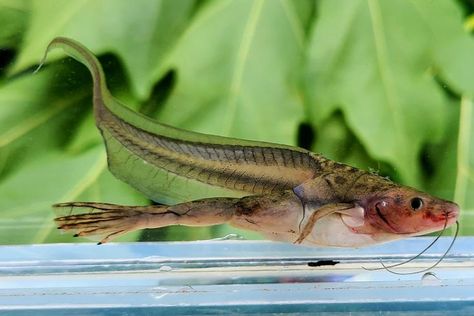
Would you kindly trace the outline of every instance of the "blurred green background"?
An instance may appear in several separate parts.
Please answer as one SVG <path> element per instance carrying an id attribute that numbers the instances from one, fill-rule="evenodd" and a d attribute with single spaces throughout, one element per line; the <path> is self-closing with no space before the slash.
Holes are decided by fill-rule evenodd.
<path id="1" fill-rule="evenodd" d="M 33 243 L 70 241 L 71 235 L 60 235 L 53 223 L 52 203 L 78 200 L 133 204 L 151 203 L 140 194 L 111 176 L 106 167 L 105 151 L 91 112 L 91 78 L 85 67 L 55 50 L 46 65 L 37 75 L 33 72 L 50 40 L 59 35 L 70 37 L 84 44 L 98 56 L 105 69 L 109 86 L 115 96 L 136 110 L 178 127 L 220 135 L 298 145 L 339 161 L 389 176 L 394 180 L 458 202 L 462 206 L 461 234 L 474 234 L 474 149 L 473 110 L 474 82 L 474 0 L 430 0 L 226 0 L 210 1 L 188 0 L 97 0 L 0 0 L 0 243 Z M 183 240 L 219 237 L 238 230 L 223 226 L 206 228 L 167 228 L 126 235 L 122 240 Z"/>

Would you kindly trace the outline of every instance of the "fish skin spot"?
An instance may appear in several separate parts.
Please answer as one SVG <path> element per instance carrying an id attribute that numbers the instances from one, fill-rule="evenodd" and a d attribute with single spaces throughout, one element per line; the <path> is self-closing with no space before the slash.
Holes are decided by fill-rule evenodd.
<path id="1" fill-rule="evenodd" d="M 237 216 L 241 216 L 250 215 L 258 209 L 260 208 L 260 204 L 259 203 L 255 201 L 254 203 L 245 203 L 244 201 L 240 201 L 236 203 L 236 212 L 235 212 Z"/>
<path id="2" fill-rule="evenodd" d="M 403 203 L 403 199 L 401 195 L 397 195 L 394 199 L 395 204 L 400 205 Z"/>
<path id="3" fill-rule="evenodd" d="M 336 176 L 334 181 L 335 181 L 336 184 L 341 185 L 346 183 L 346 178 L 342 176 L 338 175 L 339 176 Z"/>
<path id="4" fill-rule="evenodd" d="M 376 192 L 380 190 L 380 187 L 376 185 L 369 185 L 371 186 L 367 186 L 367 193 L 369 193 Z"/>

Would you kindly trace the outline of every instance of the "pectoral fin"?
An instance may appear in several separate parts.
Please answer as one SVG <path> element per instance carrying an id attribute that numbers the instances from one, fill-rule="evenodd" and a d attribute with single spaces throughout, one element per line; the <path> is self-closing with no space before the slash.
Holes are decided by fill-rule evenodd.
<path id="1" fill-rule="evenodd" d="M 305 239 L 312 231 L 317 221 L 326 216 L 336 213 L 347 214 L 345 215 L 349 217 L 351 213 L 350 210 L 355 208 L 354 204 L 346 203 L 331 203 L 320 207 L 314 211 L 308 219 L 305 225 L 298 238 L 294 243 L 297 244 L 301 244 Z"/>
<path id="2" fill-rule="evenodd" d="M 357 206 L 350 209 L 345 210 L 341 212 L 340 211 L 342 221 L 343 221 L 346 226 L 353 228 L 363 226 L 365 223 L 365 209 L 359 206 Z"/>

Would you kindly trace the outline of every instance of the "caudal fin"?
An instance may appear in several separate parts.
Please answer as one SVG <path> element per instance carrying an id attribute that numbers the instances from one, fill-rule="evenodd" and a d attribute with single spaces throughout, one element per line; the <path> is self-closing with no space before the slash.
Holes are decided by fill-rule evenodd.
<path id="1" fill-rule="evenodd" d="M 60 229 L 74 233 L 74 237 L 87 237 L 99 240 L 99 244 L 105 243 L 118 236 L 135 230 L 146 228 L 150 214 L 157 214 L 166 212 L 166 206 L 125 206 L 105 203 L 83 202 L 72 202 L 68 203 L 62 203 L 53 205 L 59 216 L 54 219 Z"/>

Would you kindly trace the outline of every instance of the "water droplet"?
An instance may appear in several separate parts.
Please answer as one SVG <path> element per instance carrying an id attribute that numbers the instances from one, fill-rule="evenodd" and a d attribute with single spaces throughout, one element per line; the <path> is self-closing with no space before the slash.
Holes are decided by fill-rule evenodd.
<path id="1" fill-rule="evenodd" d="M 172 267 L 168 266 L 161 266 L 159 270 L 160 271 L 167 272 L 172 271 Z"/>

